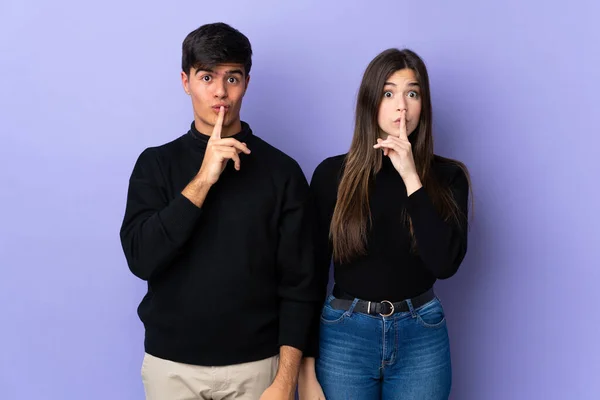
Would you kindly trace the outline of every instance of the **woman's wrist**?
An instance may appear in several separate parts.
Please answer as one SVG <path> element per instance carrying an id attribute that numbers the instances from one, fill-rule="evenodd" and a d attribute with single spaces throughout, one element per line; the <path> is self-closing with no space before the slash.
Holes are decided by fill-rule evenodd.
<path id="1" fill-rule="evenodd" d="M 308 381 L 312 380 L 316 380 L 315 361 L 315 357 L 306 357 L 305 359 L 304 357 L 300 366 L 299 375 L 299 380 Z"/>
<path id="2" fill-rule="evenodd" d="M 411 195 L 422 187 L 422 183 L 418 175 L 415 173 L 403 178 L 407 191 L 407 195 L 409 196 Z"/>

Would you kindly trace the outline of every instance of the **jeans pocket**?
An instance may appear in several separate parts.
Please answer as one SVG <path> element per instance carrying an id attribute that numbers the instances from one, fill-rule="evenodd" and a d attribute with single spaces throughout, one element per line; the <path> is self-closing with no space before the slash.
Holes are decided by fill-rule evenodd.
<path id="1" fill-rule="evenodd" d="M 342 322 L 347 316 L 346 311 L 334 309 L 330 304 L 334 297 L 330 295 L 324 305 L 322 309 L 320 319 L 322 323 L 329 324 L 334 324 Z"/>
<path id="2" fill-rule="evenodd" d="M 444 310 L 439 299 L 435 298 L 424 305 L 417 310 L 417 319 L 420 324 L 425 327 L 433 329 L 442 327 L 445 325 L 446 321 Z"/>

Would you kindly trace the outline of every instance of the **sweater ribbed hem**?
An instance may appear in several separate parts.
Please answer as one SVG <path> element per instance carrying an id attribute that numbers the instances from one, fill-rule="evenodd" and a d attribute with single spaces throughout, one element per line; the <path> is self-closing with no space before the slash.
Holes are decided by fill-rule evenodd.
<path id="1" fill-rule="evenodd" d="M 277 335 L 274 335 L 272 343 L 251 343 L 244 337 L 239 337 L 237 343 L 226 344 L 222 343 L 204 343 L 197 338 L 190 338 L 171 332 L 166 332 L 156 329 L 147 328 L 145 336 L 145 352 L 156 357 L 180 363 L 202 366 L 222 366 L 233 365 L 262 360 L 279 354 L 279 346 L 277 342 Z"/>

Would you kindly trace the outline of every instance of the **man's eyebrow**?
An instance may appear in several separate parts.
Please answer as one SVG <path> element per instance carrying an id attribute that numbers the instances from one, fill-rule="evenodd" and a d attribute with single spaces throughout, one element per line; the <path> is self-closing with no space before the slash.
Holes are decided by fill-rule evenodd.
<path id="1" fill-rule="evenodd" d="M 225 71 L 224 75 L 238 75 L 243 76 L 244 74 L 242 70 L 240 69 L 231 69 L 233 70 L 229 70 Z M 200 68 L 196 70 L 196 74 L 200 73 L 201 72 L 205 72 L 214 73 L 214 70 L 210 68 Z"/>
<path id="2" fill-rule="evenodd" d="M 226 74 L 231 75 L 238 74 L 242 76 L 244 75 L 242 70 L 240 69 L 232 69 L 234 70 L 230 70 L 226 71 Z"/>
<path id="3" fill-rule="evenodd" d="M 213 73 L 214 71 L 212 69 L 208 68 L 201 68 L 197 69 L 195 73 L 196 75 L 201 72 L 206 72 Z"/>

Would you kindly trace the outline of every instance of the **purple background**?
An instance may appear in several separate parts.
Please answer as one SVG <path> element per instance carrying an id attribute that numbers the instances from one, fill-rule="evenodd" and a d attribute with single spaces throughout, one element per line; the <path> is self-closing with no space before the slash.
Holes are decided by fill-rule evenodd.
<path id="1" fill-rule="evenodd" d="M 179 83 L 180 47 L 185 34 L 204 23 L 225 20 L 250 37 L 255 51 L 251 83 L 242 114 L 256 133 L 296 158 L 310 177 L 319 160 L 346 151 L 351 139 L 354 101 L 362 72 L 371 58 L 386 47 L 411 47 L 425 58 L 431 74 L 438 153 L 465 161 L 472 173 L 477 202 L 467 258 L 455 278 L 437 285 L 448 314 L 454 366 L 453 400 L 600 399 L 600 316 L 596 292 L 600 278 L 598 188 L 600 28 L 597 24 L 600 8 L 595 1 L 556 2 L 536 1 L 377 1 L 297 1 L 157 2 L 108 0 L 103 2 L 4 0 L 0 3 L 0 268 L 0 399 L 99 400 L 143 399 L 140 376 L 143 330 L 135 312 L 146 286 L 128 271 L 118 238 L 129 173 L 143 147 L 164 143 L 186 132 L 192 117 L 190 104 Z"/>

